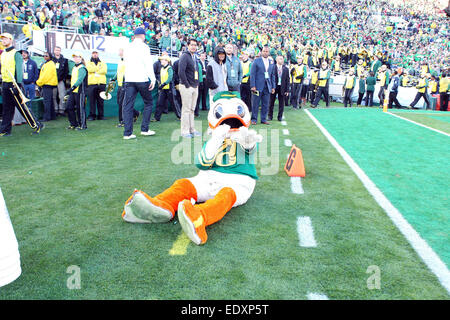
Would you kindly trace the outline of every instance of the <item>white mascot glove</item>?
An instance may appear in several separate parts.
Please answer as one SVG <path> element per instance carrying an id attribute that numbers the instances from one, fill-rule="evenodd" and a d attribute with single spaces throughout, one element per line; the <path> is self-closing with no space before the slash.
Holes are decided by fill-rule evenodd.
<path id="1" fill-rule="evenodd" d="M 231 136 L 231 140 L 236 142 L 240 144 L 245 150 L 250 150 L 251 152 L 258 142 L 262 142 L 262 136 L 258 134 L 257 133 L 256 131 L 252 129 L 250 130 L 246 127 L 241 127 L 238 132 L 233 132 Z"/>
<path id="2" fill-rule="evenodd" d="M 219 126 L 212 131 L 212 136 L 210 140 L 206 143 L 205 148 L 205 154 L 208 159 L 213 159 L 216 155 L 217 151 L 219 148 L 223 143 L 231 127 L 228 125 L 224 124 Z"/>

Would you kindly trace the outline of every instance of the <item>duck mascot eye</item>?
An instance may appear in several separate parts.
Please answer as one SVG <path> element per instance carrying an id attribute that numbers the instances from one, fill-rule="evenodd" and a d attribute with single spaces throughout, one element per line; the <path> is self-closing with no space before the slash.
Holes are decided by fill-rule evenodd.
<path id="1" fill-rule="evenodd" d="M 195 164 L 199 170 L 198 174 L 194 177 L 178 179 L 167 189 L 153 197 L 140 190 L 135 190 L 125 203 L 122 217 L 126 222 L 135 223 L 163 223 L 172 220 L 177 215 L 182 229 L 192 242 L 198 245 L 206 243 L 208 236 L 206 232 L 206 227 L 221 220 L 231 208 L 245 204 L 250 198 L 254 190 L 258 178 L 255 166 L 255 160 L 257 145 L 263 139 L 255 130 L 249 129 L 251 117 L 248 108 L 237 93 L 225 91 L 217 93 L 213 98 L 213 103 L 208 114 L 209 132 L 211 136 L 195 159 Z"/>

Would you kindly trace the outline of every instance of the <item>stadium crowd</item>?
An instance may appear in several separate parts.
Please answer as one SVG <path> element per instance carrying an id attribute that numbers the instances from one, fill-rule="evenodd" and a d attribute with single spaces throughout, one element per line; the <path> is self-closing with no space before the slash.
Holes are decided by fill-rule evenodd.
<path id="1" fill-rule="evenodd" d="M 345 89 L 353 89 L 357 80 L 365 86 L 357 105 L 362 103 L 365 91 L 372 87 L 372 78 L 382 82 L 382 87 L 387 88 L 393 78 L 397 79 L 395 86 L 416 86 L 428 105 L 427 95 L 420 91 L 429 87 L 432 93 L 447 93 L 450 39 L 448 22 L 441 1 L 423 0 L 416 1 L 380 0 L 297 0 L 289 1 L 273 0 L 263 1 L 177 0 L 113 1 L 41 0 L 15 1 L 1 1 L 1 18 L 10 22 L 27 21 L 22 30 L 29 39 L 33 29 L 47 29 L 53 26 L 76 28 L 82 33 L 130 37 L 130 42 L 134 38 L 136 29 L 144 30 L 146 43 L 152 48 L 158 48 L 163 55 L 180 56 L 188 47 L 189 40 L 194 39 L 198 41 L 198 54 L 204 53 L 212 61 L 217 60 L 218 49 L 231 44 L 227 57 L 237 57 L 241 62 L 238 82 L 228 86 L 235 90 L 249 81 L 251 65 L 244 66 L 248 58 L 252 61 L 263 54 L 264 48 L 268 48 L 271 59 L 289 67 L 289 84 L 285 94 L 291 96 L 285 102 L 294 106 L 308 97 L 313 106 L 317 106 L 322 94 L 320 89 L 323 79 L 319 71 L 324 68 L 332 73 L 346 76 Z M 208 68 L 202 63 L 204 88 L 214 90 L 214 84 L 207 80 Z M 161 63 L 155 65 L 156 78 L 161 81 Z M 163 105 L 172 100 L 177 101 L 177 92 L 173 92 L 173 96 L 163 100 Z M 277 87 L 275 83 L 270 103 L 272 109 Z M 174 81 L 178 78 L 178 65 L 173 65 Z M 303 85 L 293 94 L 296 81 Z M 205 99 L 199 94 L 202 108 L 206 107 Z M 157 119 L 167 107 L 161 105 Z M 274 74 L 274 80 L 282 77 L 281 67 L 278 75 Z M 366 105 L 371 105 L 370 99 L 365 98 Z M 323 90 L 324 95 L 328 103 L 328 93 Z M 380 91 L 380 101 L 385 97 Z M 347 98 L 351 91 L 342 95 Z M 396 100 L 393 95 L 390 105 Z M 241 89 L 241 95 L 248 96 Z"/>

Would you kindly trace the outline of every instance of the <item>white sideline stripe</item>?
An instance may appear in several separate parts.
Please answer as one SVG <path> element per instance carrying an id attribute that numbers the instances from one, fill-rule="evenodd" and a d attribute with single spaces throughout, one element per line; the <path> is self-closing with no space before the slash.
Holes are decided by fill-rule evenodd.
<path id="1" fill-rule="evenodd" d="M 390 112 L 385 112 L 388 114 L 401 119 L 412 123 L 417 125 L 428 129 L 436 132 L 447 136 L 450 137 L 450 134 L 447 133 L 440 130 L 436 129 L 430 127 L 414 121 L 400 116 L 392 113 Z M 415 113 L 410 113 L 413 114 Z"/>
<path id="2" fill-rule="evenodd" d="M 317 293 L 308 293 L 307 296 L 308 300 L 329 300 L 329 298 L 325 295 Z"/>
<path id="3" fill-rule="evenodd" d="M 437 277 L 444 288 L 450 293 L 450 272 L 446 265 L 427 243 L 404 218 L 401 214 L 378 188 L 373 182 L 348 154 L 337 142 L 330 134 L 308 110 L 304 110 L 329 141 L 359 178 L 365 187 L 376 201 L 384 210 L 395 225 L 404 236 L 427 266 Z"/>
<path id="4" fill-rule="evenodd" d="M 301 247 L 315 247 L 318 245 L 317 244 L 314 237 L 313 229 L 311 220 L 309 217 L 305 216 L 306 217 L 298 217 L 297 222 L 297 231 L 299 238 L 299 243 Z"/>
<path id="5" fill-rule="evenodd" d="M 292 141 L 289 139 L 285 139 L 284 142 L 285 146 L 290 147 L 292 146 Z"/>
<path id="6" fill-rule="evenodd" d="M 289 135 L 289 130 L 287 129 L 283 129 L 282 131 L 284 135 Z"/>
<path id="7" fill-rule="evenodd" d="M 304 194 L 303 185 L 302 187 L 301 177 L 291 177 L 291 191 L 295 194 Z"/>
<path id="8" fill-rule="evenodd" d="M 287 122 L 283 120 L 282 122 L 281 120 L 281 125 L 286 126 L 287 126 Z"/>

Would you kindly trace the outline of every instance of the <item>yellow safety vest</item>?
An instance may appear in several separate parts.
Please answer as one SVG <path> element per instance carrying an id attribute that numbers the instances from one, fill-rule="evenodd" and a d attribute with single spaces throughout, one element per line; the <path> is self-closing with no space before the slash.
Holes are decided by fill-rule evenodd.
<path id="1" fill-rule="evenodd" d="M 402 80 L 402 86 L 405 87 L 408 85 L 409 80 L 409 76 L 407 75 L 405 75 Z"/>
<path id="2" fill-rule="evenodd" d="M 299 76 L 303 77 L 304 71 L 304 70 L 303 66 L 301 66 L 295 65 L 294 68 L 293 82 L 294 83 L 301 83 L 302 81 L 302 79 L 296 79 L 297 76 Z"/>
<path id="3" fill-rule="evenodd" d="M 431 93 L 435 93 L 437 92 L 437 88 L 438 82 L 434 80 L 432 81 L 431 82 L 431 87 L 430 85 Z"/>
<path id="4" fill-rule="evenodd" d="M 385 72 L 381 72 L 379 75 L 380 85 L 382 88 L 385 85 L 386 81 L 386 74 Z"/>
<path id="5" fill-rule="evenodd" d="M 73 87 L 77 81 L 78 79 L 78 73 L 80 69 L 84 67 L 83 63 L 78 66 L 75 65 L 72 69 L 71 82 L 71 87 Z M 77 93 L 79 88 L 79 87 L 78 87 L 72 92 Z"/>
<path id="6" fill-rule="evenodd" d="M 354 85 L 355 77 L 356 76 L 348 76 L 347 78 L 346 76 L 345 87 L 347 89 L 352 89 Z"/>
<path id="7" fill-rule="evenodd" d="M 317 71 L 313 71 L 311 77 L 311 84 L 315 85 L 317 83 L 318 77 L 319 72 Z"/>
<path id="8" fill-rule="evenodd" d="M 338 72 L 339 70 L 340 72 L 340 61 L 336 60 L 335 59 L 334 67 L 334 71 Z"/>
<path id="9" fill-rule="evenodd" d="M 328 73 L 328 70 L 320 70 L 320 78 L 326 77 Z M 324 79 L 326 80 L 319 80 L 319 86 L 321 87 L 325 87 L 327 83 L 328 80 Z"/>
<path id="10" fill-rule="evenodd" d="M 308 58 L 309 56 L 308 55 L 304 55 L 303 60 L 303 64 L 305 64 L 305 66 L 308 62 Z"/>
<path id="11" fill-rule="evenodd" d="M 161 67 L 160 75 L 161 83 L 163 83 L 168 80 L 169 75 L 168 71 L 170 67 L 168 64 L 166 67 Z M 168 84 L 164 86 L 163 89 L 168 89 L 170 88 L 170 84 Z"/>
<path id="12" fill-rule="evenodd" d="M 9 51 L 3 51 L 0 57 L 1 69 L 2 81 L 5 82 L 11 82 L 13 81 L 9 73 L 10 72 L 14 78 L 15 76 L 15 71 L 16 67 L 15 62 L 15 55 L 16 51 L 17 50 L 13 49 Z"/>
<path id="13" fill-rule="evenodd" d="M 243 76 L 242 83 L 248 83 L 249 79 L 250 71 L 250 67 L 251 63 L 250 60 L 245 61 L 247 62 L 241 62 L 242 66 L 243 73 L 244 77 Z M 247 75 L 249 76 L 245 76 L 245 75 L 249 74 Z"/>
<path id="14" fill-rule="evenodd" d="M 105 84 L 106 84 L 106 79 L 107 67 L 106 63 L 104 63 L 100 61 L 97 65 L 93 62 L 89 61 L 86 66 L 86 67 L 88 71 L 88 85 Z"/>
<path id="15" fill-rule="evenodd" d="M 117 82 L 119 87 L 122 87 L 123 85 L 124 76 L 125 72 L 125 65 L 123 60 L 122 60 L 118 63 L 117 70 Z"/>
<path id="16" fill-rule="evenodd" d="M 448 77 L 441 77 L 441 79 L 439 81 L 439 91 L 440 93 L 444 93 L 448 91 L 448 81 L 449 83 Z"/>
<path id="17" fill-rule="evenodd" d="M 356 73 L 358 77 L 362 77 L 361 76 L 364 71 L 364 66 L 358 65 L 357 68 Z"/>
<path id="18" fill-rule="evenodd" d="M 418 85 L 420 87 L 424 87 L 420 89 L 419 88 L 418 92 L 423 93 L 425 93 L 426 89 L 426 79 L 424 78 L 420 78 Z"/>

